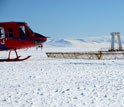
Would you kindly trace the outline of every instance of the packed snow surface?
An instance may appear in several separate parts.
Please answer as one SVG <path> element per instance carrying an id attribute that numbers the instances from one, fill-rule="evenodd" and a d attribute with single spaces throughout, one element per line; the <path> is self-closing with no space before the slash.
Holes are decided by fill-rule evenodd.
<path id="1" fill-rule="evenodd" d="M 20 50 L 18 51 L 20 55 L 24 56 L 28 55 L 32 55 L 31 59 L 21 62 L 1 62 L 0 65 L 0 107 L 123 107 L 124 105 L 124 60 L 94 60 L 72 59 L 60 59 L 48 58 L 45 54 L 45 52 L 52 51 L 58 51 L 63 50 L 74 51 L 78 48 L 56 48 L 44 47 L 43 51 L 39 49 L 37 50 L 34 48 L 26 50 Z M 7 56 L 7 52 L 1 52 L 0 54 L 3 56 Z M 96 49 L 96 47 L 93 48 Z"/>

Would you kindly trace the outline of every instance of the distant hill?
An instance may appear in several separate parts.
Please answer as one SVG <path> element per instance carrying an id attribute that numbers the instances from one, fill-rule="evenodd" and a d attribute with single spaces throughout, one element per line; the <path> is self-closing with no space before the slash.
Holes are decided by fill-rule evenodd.
<path id="1" fill-rule="evenodd" d="M 53 46 L 62 47 L 71 46 L 73 44 L 67 40 L 63 39 L 49 39 L 47 43 L 47 45 Z"/>

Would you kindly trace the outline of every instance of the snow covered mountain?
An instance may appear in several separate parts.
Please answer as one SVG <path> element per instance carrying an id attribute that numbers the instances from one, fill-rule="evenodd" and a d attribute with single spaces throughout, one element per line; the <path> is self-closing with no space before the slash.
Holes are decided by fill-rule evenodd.
<path id="1" fill-rule="evenodd" d="M 89 43 L 94 44 L 99 44 L 103 43 L 107 44 L 105 43 L 110 44 L 111 42 L 111 36 L 97 36 L 93 37 L 88 37 L 80 38 L 72 39 L 74 38 L 69 39 L 63 38 L 65 39 L 54 39 L 52 38 L 48 39 L 47 44 L 46 42 L 46 46 L 62 47 L 66 47 L 77 46 Z M 124 45 L 124 38 L 122 35 L 121 40 Z M 117 43 L 117 41 L 115 38 L 115 43 Z"/>
<path id="2" fill-rule="evenodd" d="M 105 37 L 88 37 L 76 39 L 50 39 L 52 38 L 48 39 L 48 40 L 46 44 L 48 46 L 60 47 L 64 47 L 77 46 L 89 43 L 94 43 L 92 44 L 97 43 L 110 43 L 111 42 L 111 38 L 107 36 L 103 36 Z M 123 42 L 124 44 L 124 39 Z"/>
<path id="3" fill-rule="evenodd" d="M 71 46 L 72 44 L 72 43 L 65 39 L 50 39 L 49 41 L 48 39 L 47 45 L 49 45 L 59 47 Z"/>

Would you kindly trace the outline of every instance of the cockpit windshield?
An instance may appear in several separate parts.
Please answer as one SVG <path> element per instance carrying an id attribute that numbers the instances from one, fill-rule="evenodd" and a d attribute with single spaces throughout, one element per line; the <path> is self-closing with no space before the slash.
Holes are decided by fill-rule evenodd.
<path id="1" fill-rule="evenodd" d="M 31 33 L 34 34 L 34 33 L 30 27 L 28 26 L 27 26 Z"/>

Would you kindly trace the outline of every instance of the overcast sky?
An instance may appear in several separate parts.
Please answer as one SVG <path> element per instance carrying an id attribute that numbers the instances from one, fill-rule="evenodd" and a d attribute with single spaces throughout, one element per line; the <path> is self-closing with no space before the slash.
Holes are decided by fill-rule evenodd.
<path id="1" fill-rule="evenodd" d="M 13 21 L 27 22 L 28 24 L 32 29 L 34 31 L 53 38 L 77 38 L 89 36 L 101 36 L 108 35 L 111 33 L 109 32 L 118 31 L 123 35 L 124 35 L 124 0 L 0 0 L 0 22 Z"/>

